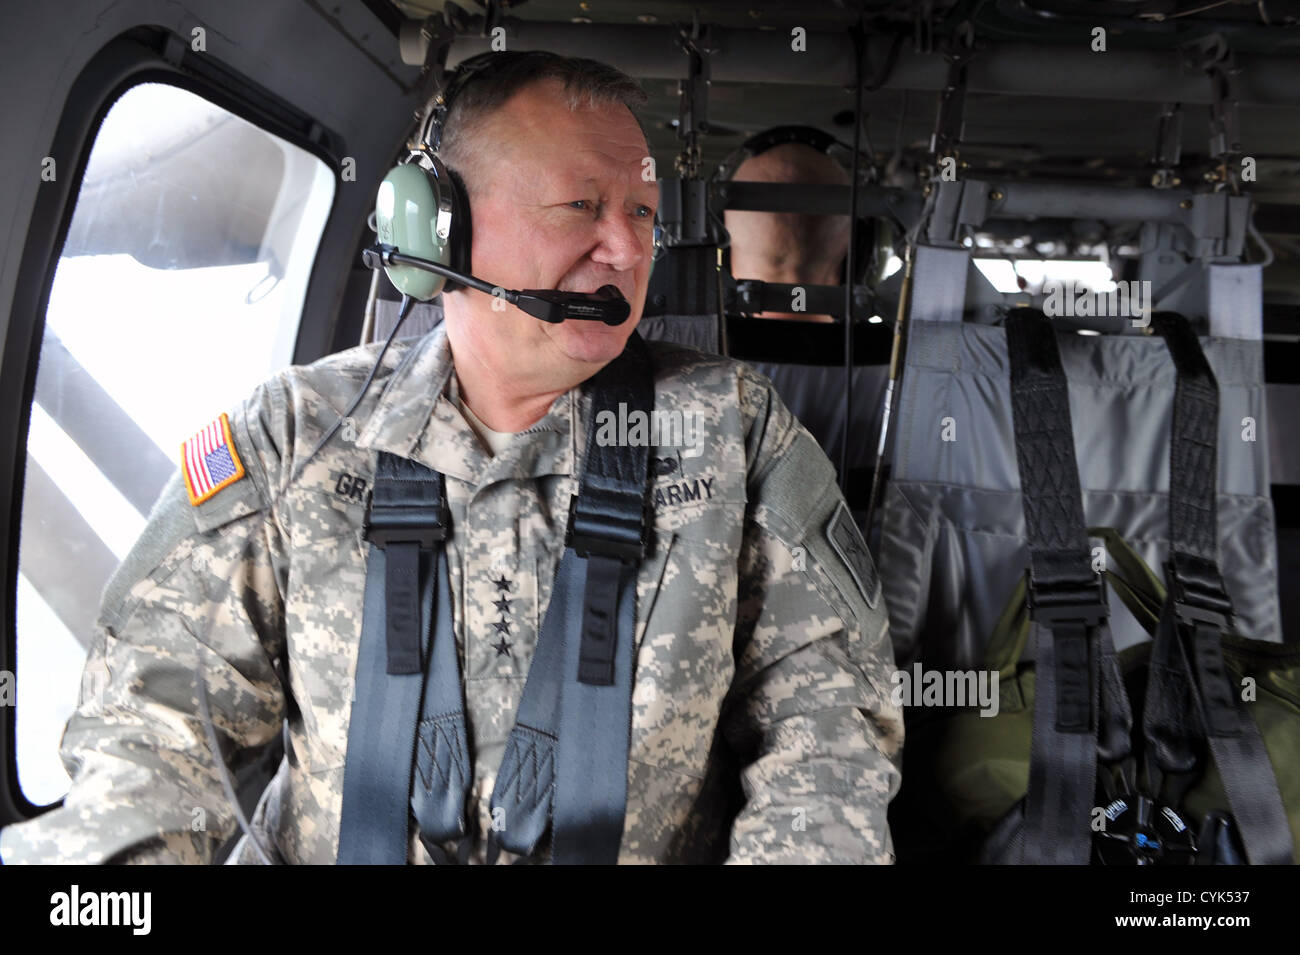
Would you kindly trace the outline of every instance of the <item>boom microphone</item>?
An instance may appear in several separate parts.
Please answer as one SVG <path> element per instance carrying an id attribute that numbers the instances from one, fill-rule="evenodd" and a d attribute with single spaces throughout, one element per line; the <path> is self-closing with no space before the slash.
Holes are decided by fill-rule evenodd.
<path id="1" fill-rule="evenodd" d="M 608 284 L 591 293 L 539 289 L 507 290 L 427 259 L 402 253 L 393 246 L 378 244 L 362 251 L 363 264 L 372 269 L 409 266 L 449 278 L 466 286 L 500 298 L 543 321 L 554 324 L 571 319 L 600 321 L 610 326 L 620 325 L 630 317 L 630 305 L 616 286 Z"/>

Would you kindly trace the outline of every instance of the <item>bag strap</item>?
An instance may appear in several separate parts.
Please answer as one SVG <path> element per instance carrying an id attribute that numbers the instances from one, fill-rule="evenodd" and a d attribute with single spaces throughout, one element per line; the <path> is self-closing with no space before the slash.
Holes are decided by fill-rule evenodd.
<path id="1" fill-rule="evenodd" d="M 1162 607 L 1166 597 L 1166 588 L 1161 580 L 1117 530 L 1110 527 L 1092 527 L 1088 529 L 1089 537 L 1099 538 L 1103 541 L 1108 565 L 1103 575 L 1111 588 L 1136 620 L 1148 634 L 1154 636 Z"/>
<path id="2" fill-rule="evenodd" d="M 1090 814 L 1095 798 L 1098 755 L 1109 762 L 1127 757 L 1132 718 L 1107 625 L 1108 605 L 1101 580 L 1092 570 L 1070 419 L 1068 389 L 1053 328 L 1040 311 L 1015 308 L 1006 319 L 1013 419 L 1030 560 L 1027 582 L 1027 600 L 1036 648 L 1035 702 L 1022 861 L 1031 864 L 1088 864 L 1092 854 Z"/>
<path id="3" fill-rule="evenodd" d="M 1177 374 L 1170 448 L 1170 554 L 1166 564 L 1168 591 L 1153 649 L 1144 725 L 1151 760 L 1170 777 L 1189 774 L 1206 742 L 1217 768 L 1251 864 L 1280 864 L 1293 862 L 1293 841 L 1272 765 L 1255 722 L 1238 701 L 1223 656 L 1222 637 L 1232 631 L 1232 608 L 1217 562 L 1217 507 L 1218 389 L 1214 374 L 1189 323 L 1181 316 L 1168 312 L 1153 314 L 1152 327 L 1167 346 Z"/>

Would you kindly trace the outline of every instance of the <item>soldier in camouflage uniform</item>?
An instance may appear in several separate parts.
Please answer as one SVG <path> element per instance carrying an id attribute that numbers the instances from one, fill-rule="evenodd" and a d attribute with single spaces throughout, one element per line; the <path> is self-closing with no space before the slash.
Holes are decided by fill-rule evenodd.
<path id="1" fill-rule="evenodd" d="M 473 765 L 470 861 L 485 861 L 490 796 L 550 596 L 592 413 L 579 385 L 620 352 L 636 322 L 545 324 L 472 290 L 447 293 L 447 321 L 422 339 L 393 344 L 349 423 L 311 457 L 372 369 L 379 346 L 360 348 L 279 374 L 204 433 L 228 443 L 235 466 L 206 490 L 179 476 L 166 488 L 141 539 L 106 589 L 87 669 L 104 677 L 104 692 L 84 695 L 63 737 L 62 752 L 74 784 L 62 808 L 0 832 L 4 862 L 207 862 L 238 829 L 199 712 L 196 670 L 201 668 L 224 761 L 238 773 L 285 735 L 286 753 L 251 822 L 261 841 L 287 863 L 331 863 L 337 858 L 344 773 L 368 561 L 362 526 L 380 450 L 412 459 L 445 474 L 451 531 L 446 547 Z M 878 579 L 823 453 L 762 377 L 738 362 L 653 342 L 654 409 L 687 425 L 652 449 L 652 541 L 638 572 L 627 806 L 619 862 L 891 862 L 886 807 L 897 788 L 903 720 L 888 691 L 892 659 Z M 621 288 L 638 319 L 648 283 L 655 182 L 641 177 L 647 145 L 629 109 L 636 84 L 605 66 L 559 58 L 494 78 L 448 122 L 463 132 L 445 152 L 454 168 L 473 168 L 474 272 L 505 287 Z M 470 132 L 492 130 L 491 163 Z M 431 861 L 415 833 L 408 860 Z M 256 861 L 245 839 L 238 861 Z"/>

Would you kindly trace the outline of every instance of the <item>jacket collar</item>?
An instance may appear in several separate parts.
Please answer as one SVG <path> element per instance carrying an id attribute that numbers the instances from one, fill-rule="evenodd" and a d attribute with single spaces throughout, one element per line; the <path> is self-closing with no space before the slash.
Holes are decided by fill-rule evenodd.
<path id="1" fill-rule="evenodd" d="M 451 351 L 444 326 L 439 325 L 416 343 L 389 380 L 356 444 L 362 448 L 387 452 L 407 458 L 480 489 L 497 481 L 574 473 L 577 437 L 586 433 L 580 424 L 580 388 L 574 388 L 557 398 L 543 418 L 521 433 L 496 457 L 489 455 L 455 403 L 458 391 Z"/>

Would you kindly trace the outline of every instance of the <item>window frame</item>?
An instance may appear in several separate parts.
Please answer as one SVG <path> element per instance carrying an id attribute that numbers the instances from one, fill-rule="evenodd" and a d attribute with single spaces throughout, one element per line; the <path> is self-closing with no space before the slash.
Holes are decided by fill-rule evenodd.
<path id="1" fill-rule="evenodd" d="M 42 183 L 33 207 L 19 265 L 19 276 L 0 356 L 0 409 L 17 408 L 16 415 L 0 415 L 0 460 L 12 462 L 0 470 L 0 520 L 0 670 L 14 674 L 15 706 L 0 706 L 0 826 L 34 817 L 62 805 L 63 799 L 40 807 L 30 802 L 19 785 L 16 752 L 16 716 L 22 697 L 16 657 L 16 597 L 27 437 L 49 297 L 90 156 L 107 113 L 132 87 L 156 82 L 183 89 L 308 152 L 336 171 L 346 150 L 342 138 L 265 89 L 248 82 L 208 56 L 193 57 L 185 40 L 161 28 L 137 28 L 112 40 L 93 56 L 71 85 L 48 153 L 63 171 L 55 181 Z M 301 315 L 317 310 L 334 293 L 320 283 L 321 254 L 336 223 L 342 190 L 336 187 L 309 274 Z M 295 361 L 304 347 L 302 315 L 295 336 Z M 321 337 L 316 329 L 308 337 Z"/>

